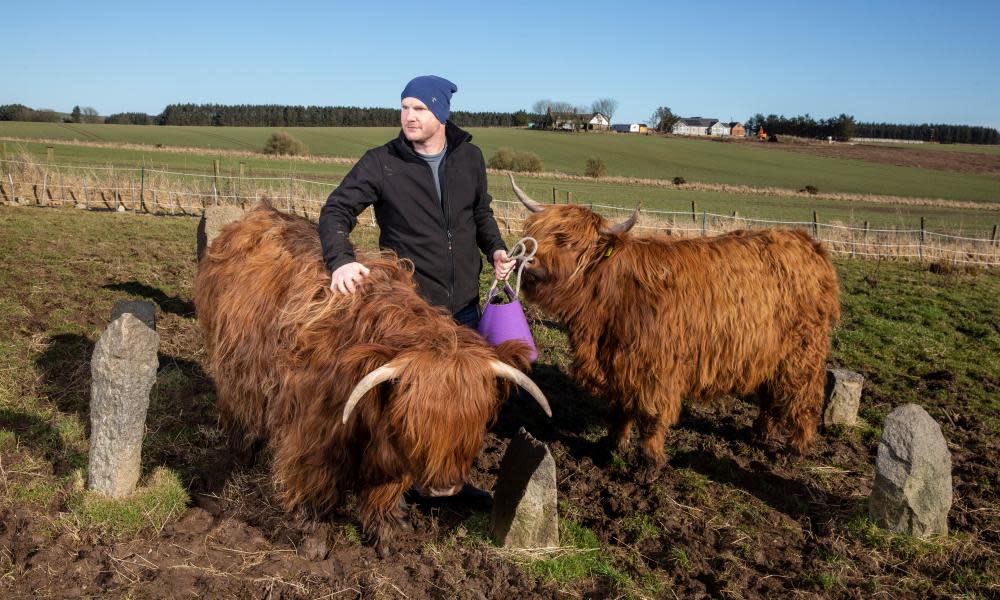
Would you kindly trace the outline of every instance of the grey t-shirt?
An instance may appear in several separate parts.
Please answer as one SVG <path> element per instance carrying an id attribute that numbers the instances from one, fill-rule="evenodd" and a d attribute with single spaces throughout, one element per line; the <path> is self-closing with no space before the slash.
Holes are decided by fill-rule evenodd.
<path id="1" fill-rule="evenodd" d="M 416 154 L 425 161 L 427 162 L 430 167 L 434 177 L 434 182 L 439 200 L 439 204 L 442 200 L 441 196 L 440 177 L 440 169 L 447 151 L 447 145 L 445 145 L 441 152 L 431 155 L 424 154 L 417 152 Z"/>

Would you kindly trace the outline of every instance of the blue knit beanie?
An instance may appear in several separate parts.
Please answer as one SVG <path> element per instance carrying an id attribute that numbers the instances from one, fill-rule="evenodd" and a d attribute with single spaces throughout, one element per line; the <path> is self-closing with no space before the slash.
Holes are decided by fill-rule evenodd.
<path id="1" fill-rule="evenodd" d="M 442 124 L 446 122 L 450 113 L 450 100 L 453 93 L 457 92 L 457 85 L 441 77 L 429 75 L 415 77 L 406 85 L 401 94 L 401 100 L 408 97 L 412 97 L 422 101 Z"/>

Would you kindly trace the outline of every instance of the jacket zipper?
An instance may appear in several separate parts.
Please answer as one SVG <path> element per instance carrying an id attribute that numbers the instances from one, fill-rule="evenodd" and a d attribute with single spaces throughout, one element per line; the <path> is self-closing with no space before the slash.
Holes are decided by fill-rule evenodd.
<path id="1" fill-rule="evenodd" d="M 448 286 L 448 301 L 450 306 L 454 299 L 455 263 L 453 249 L 453 234 L 450 228 L 450 223 L 448 217 L 448 207 L 446 191 L 444 183 L 444 172 L 439 172 L 441 192 L 441 206 L 444 228 L 446 232 L 450 271 Z M 432 178 L 434 174 L 429 164 L 422 160 Z M 449 311 L 454 312 L 453 307 L 449 306 Z M 446 164 L 442 164 L 445 171 L 447 170 Z M 447 158 L 447 152 L 445 158 Z"/>
<path id="2" fill-rule="evenodd" d="M 449 303 L 454 302 L 455 264 L 453 249 L 453 235 L 450 228 L 449 213 L 449 206 L 447 200 L 447 196 L 445 182 L 445 173 L 447 169 L 446 163 L 442 163 L 442 172 L 439 173 L 440 179 L 442 211 L 443 211 L 447 238 L 450 267 L 449 288 Z M 447 150 L 444 159 L 447 160 Z"/>

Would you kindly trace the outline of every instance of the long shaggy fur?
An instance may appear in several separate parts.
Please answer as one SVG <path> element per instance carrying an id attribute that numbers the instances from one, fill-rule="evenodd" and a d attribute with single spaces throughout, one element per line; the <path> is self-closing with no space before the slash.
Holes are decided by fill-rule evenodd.
<path id="1" fill-rule="evenodd" d="M 387 543 L 401 516 L 400 499 L 413 483 L 428 487 L 449 487 L 465 481 L 489 423 L 495 418 L 506 384 L 499 385 L 489 363 L 497 359 L 524 370 L 529 348 L 516 342 L 490 348 L 475 332 L 457 325 L 443 309 L 434 308 L 419 296 L 406 263 L 388 255 L 362 259 L 371 272 L 354 295 L 332 294 L 316 228 L 308 221 L 261 206 L 222 230 L 199 265 L 195 298 L 197 315 L 204 332 L 223 423 L 245 434 L 248 441 L 267 440 L 274 452 L 273 472 L 286 509 L 308 508 L 323 513 L 337 505 L 348 491 L 358 492 L 362 523 L 380 544 Z M 345 426 L 340 420 L 349 393 L 366 374 L 395 358 L 404 364 L 398 380 L 376 387 L 362 398 Z"/>
<path id="2" fill-rule="evenodd" d="M 596 213 L 578 206 L 560 204 L 529 216 L 525 232 L 539 241 L 535 264 L 525 270 L 523 289 L 528 297 L 568 326 L 577 379 L 594 394 L 606 398 L 611 407 L 611 436 L 621 450 L 627 446 L 634 424 L 639 427 L 644 453 L 657 465 L 662 463 L 665 431 L 678 420 L 682 399 L 709 400 L 724 394 L 756 395 L 762 408 L 756 426 L 767 437 L 780 428 L 791 432 L 790 445 L 802 454 L 814 438 L 821 411 L 830 331 L 840 314 L 837 275 L 824 248 L 802 231 L 739 231 L 715 237 L 683 240 L 600 233 L 608 224 Z"/>

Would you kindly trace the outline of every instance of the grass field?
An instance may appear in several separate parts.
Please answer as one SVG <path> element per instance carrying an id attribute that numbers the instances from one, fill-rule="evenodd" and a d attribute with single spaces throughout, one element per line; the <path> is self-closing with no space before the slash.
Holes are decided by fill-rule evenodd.
<path id="1" fill-rule="evenodd" d="M 679 176 L 693 182 L 780 187 L 798 189 L 810 184 L 823 192 L 875 194 L 958 200 L 992 203 L 999 202 L 1000 178 L 897 166 L 792 153 L 763 152 L 752 144 L 730 143 L 651 136 L 634 136 L 615 134 L 570 134 L 512 129 L 471 128 L 470 132 L 487 157 L 502 147 L 534 152 L 544 160 L 545 170 L 582 175 L 589 156 L 599 157 L 606 163 L 609 175 L 664 179 Z M 109 125 L 78 125 L 0 122 L 0 136 L 199 147 L 209 149 L 258 150 L 273 131 L 284 130 L 299 138 L 317 155 L 358 157 L 367 149 L 384 142 L 397 134 L 396 128 L 280 128 L 258 127 L 172 127 Z M 94 160 L 108 160 L 109 154 L 97 152 Z M 142 158 L 133 151 L 132 165 Z"/>
<path id="2" fill-rule="evenodd" d="M 390 561 L 380 561 L 362 541 L 352 509 L 337 513 L 317 528 L 281 511 L 270 483 L 268 457 L 256 465 L 237 466 L 218 428 L 211 379 L 192 304 L 196 219 L 0 206 L 0 485 L 0 595 L 7 597 L 68 597 L 73 590 L 103 597 L 156 597 L 164 592 L 205 597 L 332 596 L 352 587 L 363 597 L 392 597 L 388 582 L 404 587 L 409 597 L 465 597 L 469 587 L 484 586 L 486 597 L 825 597 L 994 597 L 1000 589 L 1000 517 L 996 471 L 1000 430 L 1000 272 L 974 269 L 929 270 L 926 265 L 887 262 L 837 261 L 844 316 L 834 335 L 831 362 L 866 376 L 859 428 L 825 430 L 805 458 L 788 457 L 750 439 L 755 407 L 729 398 L 710 408 L 689 406 L 668 437 L 669 465 L 654 484 L 635 484 L 629 456 L 599 462 L 596 442 L 604 432 L 602 405 L 573 384 L 566 333 L 527 307 L 541 355 L 532 375 L 552 402 L 554 419 L 546 420 L 512 399 L 492 431 L 472 477 L 490 487 L 506 440 L 523 424 L 549 445 L 557 462 L 563 553 L 535 563 L 492 545 L 484 533 L 487 515 L 449 504 L 409 510 L 414 526 Z M 87 462 L 91 352 L 119 298 L 156 303 L 160 369 L 151 396 L 143 454 L 144 484 L 133 498 L 109 503 L 83 490 Z M 906 402 L 921 403 L 940 424 L 952 453 L 955 500 L 947 539 L 916 540 L 880 529 L 864 515 L 876 447 L 887 412 Z M 329 558 L 309 558 L 318 530 Z"/>

